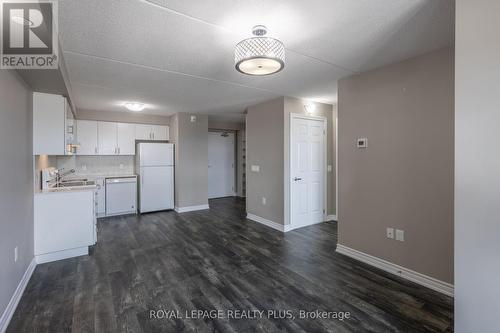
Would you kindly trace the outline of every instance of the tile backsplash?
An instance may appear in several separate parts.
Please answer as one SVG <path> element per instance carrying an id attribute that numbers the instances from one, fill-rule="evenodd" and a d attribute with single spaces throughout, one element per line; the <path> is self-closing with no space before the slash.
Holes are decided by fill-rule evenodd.
<path id="1" fill-rule="evenodd" d="M 76 174 L 85 175 L 102 175 L 133 174 L 134 172 L 134 156 L 57 156 L 56 160 L 56 168 L 60 169 L 63 168 L 66 170 L 75 169 Z"/>

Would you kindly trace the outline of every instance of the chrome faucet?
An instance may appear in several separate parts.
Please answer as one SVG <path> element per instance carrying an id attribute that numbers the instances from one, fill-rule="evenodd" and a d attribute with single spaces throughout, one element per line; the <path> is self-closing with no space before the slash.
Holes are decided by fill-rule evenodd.
<path id="1" fill-rule="evenodd" d="M 57 185 L 58 184 L 62 181 L 62 178 L 73 173 L 75 173 L 75 169 L 71 169 L 63 173 L 60 172 L 65 169 L 59 169 L 55 171 L 56 175 L 55 181 Z"/>

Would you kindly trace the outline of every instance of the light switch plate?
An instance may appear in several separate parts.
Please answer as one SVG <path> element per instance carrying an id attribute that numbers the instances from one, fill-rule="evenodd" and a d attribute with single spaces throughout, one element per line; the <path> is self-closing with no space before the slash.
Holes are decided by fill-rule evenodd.
<path id="1" fill-rule="evenodd" d="M 396 240 L 404 242 L 404 231 L 402 230 L 398 230 L 397 228 L 396 233 Z"/>
<path id="2" fill-rule="evenodd" d="M 197 121 L 197 116 L 193 115 L 190 117 L 190 121 L 193 123 Z"/>
<path id="3" fill-rule="evenodd" d="M 387 228 L 386 232 L 387 238 L 394 239 L 394 228 Z"/>
<path id="4" fill-rule="evenodd" d="M 251 165 L 251 171 L 254 172 L 260 172 L 260 166 L 258 165 Z"/>

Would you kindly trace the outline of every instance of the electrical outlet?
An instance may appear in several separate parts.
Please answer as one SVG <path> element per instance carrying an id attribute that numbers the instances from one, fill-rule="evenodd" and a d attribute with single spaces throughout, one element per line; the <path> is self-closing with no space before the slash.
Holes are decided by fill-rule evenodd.
<path id="1" fill-rule="evenodd" d="M 14 261 L 17 262 L 18 258 L 18 249 L 17 245 L 14 249 Z"/>
<path id="2" fill-rule="evenodd" d="M 327 167 L 327 171 L 330 172 L 334 171 L 333 170 L 333 169 L 332 165 L 328 165 Z"/>
<path id="3" fill-rule="evenodd" d="M 397 241 L 401 241 L 404 242 L 404 231 L 402 230 L 398 230 L 397 228 L 396 233 L 396 239 Z"/>
<path id="4" fill-rule="evenodd" d="M 368 146 L 368 139 L 366 138 L 358 138 L 357 141 L 357 147 L 360 148 L 367 148 Z"/>
<path id="5" fill-rule="evenodd" d="M 386 232 L 387 238 L 394 239 L 394 228 L 387 228 Z"/>
<path id="6" fill-rule="evenodd" d="M 120 169 L 124 169 L 124 165 L 122 162 L 119 166 Z"/>
<path id="7" fill-rule="evenodd" d="M 268 204 L 267 203 L 266 197 L 262 197 L 262 204 L 264 205 Z"/>

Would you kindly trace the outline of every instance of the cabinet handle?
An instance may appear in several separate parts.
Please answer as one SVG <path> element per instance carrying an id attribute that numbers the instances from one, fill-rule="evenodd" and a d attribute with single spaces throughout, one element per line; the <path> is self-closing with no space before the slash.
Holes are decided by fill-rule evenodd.
<path id="1" fill-rule="evenodd" d="M 118 155 L 120 155 L 120 147 L 118 147 Z"/>
<path id="2" fill-rule="evenodd" d="M 153 141 L 155 138 L 154 132 L 152 133 Z"/>
<path id="3" fill-rule="evenodd" d="M 95 148 L 95 154 L 99 153 L 98 152 L 98 148 L 96 146 Z"/>

